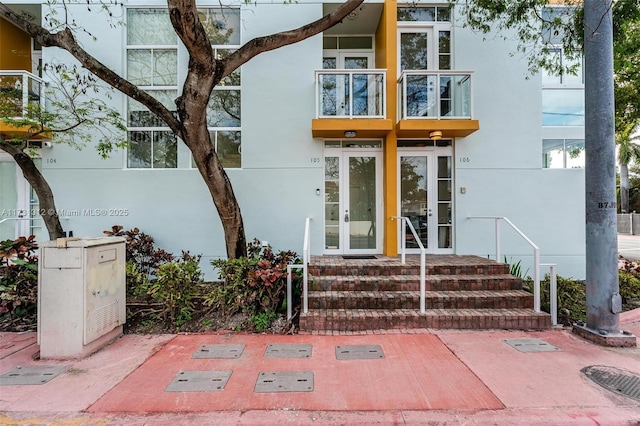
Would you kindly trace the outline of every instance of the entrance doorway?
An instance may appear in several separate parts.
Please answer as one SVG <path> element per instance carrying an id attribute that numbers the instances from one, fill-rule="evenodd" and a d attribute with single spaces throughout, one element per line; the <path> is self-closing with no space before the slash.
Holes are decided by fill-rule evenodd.
<path id="1" fill-rule="evenodd" d="M 325 208 L 325 254 L 375 254 L 381 252 L 382 240 L 383 209 L 382 198 L 382 153 L 380 141 L 327 141 L 325 145 L 324 166 Z"/>
<path id="2" fill-rule="evenodd" d="M 401 216 L 408 217 L 428 253 L 441 254 L 453 253 L 453 178 L 451 141 L 438 141 L 438 144 L 449 144 L 448 148 L 434 146 L 434 141 L 398 141 L 398 197 L 398 209 Z M 407 228 L 406 245 L 407 249 L 417 252 L 419 247 L 411 231 Z"/>

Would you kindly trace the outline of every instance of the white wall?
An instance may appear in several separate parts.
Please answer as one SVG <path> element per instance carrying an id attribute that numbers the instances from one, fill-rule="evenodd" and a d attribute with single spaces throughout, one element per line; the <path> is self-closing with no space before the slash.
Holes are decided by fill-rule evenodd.
<path id="1" fill-rule="evenodd" d="M 542 169 L 541 84 L 539 76 L 528 76 L 526 58 L 510 57 L 509 52 L 515 52 L 516 43 L 498 38 L 483 41 L 482 36 L 462 28 L 455 28 L 455 56 L 457 69 L 473 71 L 474 116 L 480 120 L 480 130 L 466 138 L 456 139 L 455 146 L 456 253 L 495 256 L 494 220 L 469 220 L 467 216 L 506 216 L 540 247 L 542 262 L 558 264 L 558 274 L 584 279 L 585 273 L 584 169 Z M 533 274 L 532 248 L 502 223 L 501 254 L 514 262 L 522 259 L 523 267 Z M 461 187 L 467 191 L 462 195 Z"/>

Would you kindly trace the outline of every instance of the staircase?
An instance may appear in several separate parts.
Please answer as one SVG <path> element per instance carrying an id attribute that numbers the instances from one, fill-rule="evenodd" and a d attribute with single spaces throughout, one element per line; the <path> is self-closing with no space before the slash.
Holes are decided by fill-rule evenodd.
<path id="1" fill-rule="evenodd" d="M 308 299 L 309 313 L 300 313 L 300 330 L 328 332 L 426 328 L 443 329 L 547 329 L 552 325 L 549 314 L 533 312 L 533 295 L 523 290 L 521 279 L 510 275 L 508 265 L 475 256 L 437 255 L 426 255 L 426 314 L 420 314 L 420 257 L 416 256 L 407 256 L 406 264 L 401 264 L 400 259 L 377 256 L 373 259 L 345 259 L 341 256 L 324 256 L 312 257 L 309 266 L 309 288 Z"/>

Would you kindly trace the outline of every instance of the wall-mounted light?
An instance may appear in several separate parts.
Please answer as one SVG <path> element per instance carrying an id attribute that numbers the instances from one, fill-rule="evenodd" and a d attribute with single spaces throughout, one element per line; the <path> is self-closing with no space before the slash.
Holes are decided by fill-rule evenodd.
<path id="1" fill-rule="evenodd" d="M 318 196 L 322 195 L 321 194 L 320 188 L 316 188 L 316 195 Z"/>
<path id="2" fill-rule="evenodd" d="M 436 140 L 440 140 L 442 137 L 442 131 L 433 131 L 429 133 L 429 138 L 435 141 Z"/>
<path id="3" fill-rule="evenodd" d="M 356 137 L 357 133 L 357 132 L 353 130 L 349 130 L 344 132 L 344 136 L 347 138 L 352 138 Z"/>

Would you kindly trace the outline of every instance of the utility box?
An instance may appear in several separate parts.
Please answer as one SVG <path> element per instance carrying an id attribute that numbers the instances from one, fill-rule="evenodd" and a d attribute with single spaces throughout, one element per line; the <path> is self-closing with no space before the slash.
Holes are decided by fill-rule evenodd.
<path id="1" fill-rule="evenodd" d="M 40 243 L 39 249 L 38 280 L 38 340 L 41 358 L 82 358 L 92 353 L 122 334 L 122 326 L 126 321 L 125 242 L 124 237 L 100 237 L 96 238 L 66 238 Z"/>

